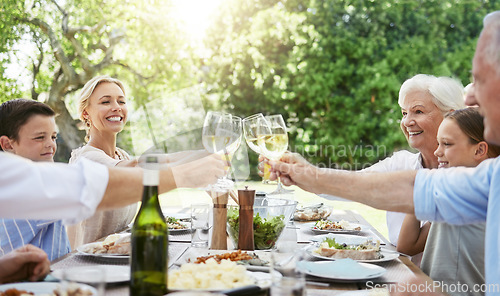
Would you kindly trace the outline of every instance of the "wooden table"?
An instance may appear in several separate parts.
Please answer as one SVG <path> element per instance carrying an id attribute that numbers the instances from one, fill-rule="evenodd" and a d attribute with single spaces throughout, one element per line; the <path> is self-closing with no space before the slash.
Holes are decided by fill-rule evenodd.
<path id="1" fill-rule="evenodd" d="M 381 277 L 369 282 L 365 281 L 353 282 L 335 282 L 324 279 L 306 276 L 306 290 L 308 296 L 336 295 L 341 294 L 347 290 L 357 290 L 370 288 L 374 285 L 393 285 L 402 282 L 415 275 L 419 275 L 432 282 L 425 274 L 406 257 L 402 255 L 396 259 L 388 262 L 382 262 L 377 264 L 387 269 L 386 274 Z M 89 256 L 78 255 L 75 251 L 53 261 L 51 267 L 53 270 L 79 266 L 103 264 L 104 265 L 129 265 L 128 259 L 122 260 L 111 259 L 112 260 Z M 343 219 L 353 223 L 365 225 L 359 235 L 378 239 L 383 243 L 385 243 L 384 248 L 396 251 L 394 247 L 358 213 L 351 211 L 335 210 L 329 218 L 337 221 Z M 302 223 L 295 222 L 286 228 L 278 243 L 277 247 L 279 252 L 284 247 L 289 248 L 292 244 L 299 248 L 307 245 L 308 237 L 314 236 L 312 232 Z M 190 233 L 176 234 L 169 235 L 170 242 L 169 247 L 169 268 L 185 252 L 190 248 Z M 106 295 L 129 295 L 128 284 L 126 283 L 120 285 L 108 286 L 106 289 Z M 310 260 L 316 260 L 311 257 Z"/>

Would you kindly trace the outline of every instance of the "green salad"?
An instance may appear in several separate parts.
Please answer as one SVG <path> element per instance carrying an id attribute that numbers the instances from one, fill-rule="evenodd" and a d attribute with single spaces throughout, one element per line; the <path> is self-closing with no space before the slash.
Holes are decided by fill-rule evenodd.
<path id="1" fill-rule="evenodd" d="M 336 242 L 335 238 L 326 238 L 322 241 L 325 243 L 328 243 L 328 247 L 330 248 L 341 249 L 352 249 L 352 248 L 348 246 L 348 245 L 344 243 L 345 244 L 340 244 Z"/>
<path id="2" fill-rule="evenodd" d="M 274 247 L 278 238 L 285 226 L 284 215 L 275 216 L 271 218 L 262 218 L 258 212 L 253 218 L 254 240 L 254 248 L 257 250 L 265 250 Z M 239 210 L 228 209 L 227 218 L 229 234 L 236 247 L 238 243 L 239 223 Z"/>

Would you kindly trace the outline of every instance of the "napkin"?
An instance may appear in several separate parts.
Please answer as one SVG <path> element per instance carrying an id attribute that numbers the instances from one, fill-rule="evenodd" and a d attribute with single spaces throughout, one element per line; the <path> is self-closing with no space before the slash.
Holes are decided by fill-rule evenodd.
<path id="1" fill-rule="evenodd" d="M 331 278 L 336 277 L 340 277 L 344 278 L 348 277 L 357 278 L 367 278 L 372 277 L 377 275 L 381 275 L 381 269 L 377 268 L 373 268 L 367 267 L 368 265 L 363 265 L 354 260 L 350 259 L 339 259 L 341 260 L 331 261 L 326 262 L 322 261 L 317 262 L 303 261 L 299 262 L 299 268 L 305 271 L 310 274 L 313 274 L 319 276 L 323 276 Z"/>

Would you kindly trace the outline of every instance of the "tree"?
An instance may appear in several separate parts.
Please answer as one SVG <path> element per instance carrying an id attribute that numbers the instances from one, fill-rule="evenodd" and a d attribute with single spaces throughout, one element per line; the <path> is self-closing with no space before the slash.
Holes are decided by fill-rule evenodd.
<path id="1" fill-rule="evenodd" d="M 65 103 L 69 95 L 77 91 L 90 79 L 99 74 L 108 73 L 130 83 L 131 97 L 135 97 L 135 103 L 140 105 L 166 88 L 173 90 L 192 84 L 195 76 L 189 71 L 182 71 L 193 67 L 190 57 L 190 48 L 177 24 L 168 17 L 172 12 L 170 2 L 150 0 L 137 2 L 110 0 L 65 1 L 47 0 L 23 1 L 7 0 L 0 4 L 0 16 L 5 22 L 0 26 L 1 52 L 9 52 L 18 41 L 29 35 L 28 41 L 35 45 L 36 53 L 31 66 L 32 79 L 31 98 L 37 100 L 42 92 L 48 92 L 46 101 L 59 115 L 56 119 L 63 142 L 60 148 L 75 148 L 83 142 L 83 133 L 77 127 L 78 122 L 73 119 Z M 11 93 L 7 98 L 12 98 L 21 94 L 14 83 L 3 80 L 1 88 L 9 88 Z M 2 74 L 6 70 L 2 66 Z M 3 65 L 9 62 L 4 60 Z"/>
<path id="2" fill-rule="evenodd" d="M 300 152 L 312 161 L 326 166 L 359 169 L 391 154 L 395 149 L 406 148 L 407 144 L 399 129 L 400 109 L 397 103 L 399 87 L 405 80 L 418 73 L 452 76 L 467 84 L 476 40 L 482 27 L 482 19 L 487 13 L 500 7 L 499 1 L 407 1 L 317 0 L 251 1 L 253 10 L 246 7 L 250 1 L 240 0 L 232 2 L 222 10 L 217 25 L 212 29 L 208 44 L 213 53 L 210 65 L 213 74 L 207 81 L 214 93 L 219 94 L 227 108 L 241 115 L 257 113 L 281 113 L 288 119 L 291 149 Z"/>

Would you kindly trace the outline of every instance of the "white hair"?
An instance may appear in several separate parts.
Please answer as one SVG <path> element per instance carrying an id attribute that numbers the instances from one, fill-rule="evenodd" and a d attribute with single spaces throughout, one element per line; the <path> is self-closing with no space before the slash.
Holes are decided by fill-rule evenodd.
<path id="1" fill-rule="evenodd" d="M 486 15 L 483 20 L 483 31 L 482 33 L 488 29 L 488 31 L 491 35 L 491 38 L 488 43 L 484 46 L 483 51 L 484 57 L 487 63 L 491 65 L 495 70 L 498 76 L 500 73 L 500 15 L 500 11 L 495 11 Z"/>
<path id="2" fill-rule="evenodd" d="M 418 91 L 425 91 L 431 94 L 433 102 L 441 111 L 444 114 L 452 110 L 458 110 L 466 107 L 464 100 L 464 88 L 461 82 L 455 79 L 448 77 L 436 77 L 432 75 L 421 74 L 417 74 L 403 83 L 400 89 L 398 103 L 402 107 L 409 92 Z"/>

